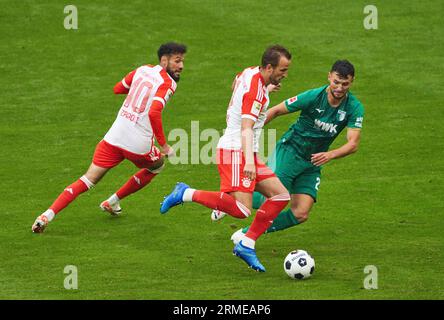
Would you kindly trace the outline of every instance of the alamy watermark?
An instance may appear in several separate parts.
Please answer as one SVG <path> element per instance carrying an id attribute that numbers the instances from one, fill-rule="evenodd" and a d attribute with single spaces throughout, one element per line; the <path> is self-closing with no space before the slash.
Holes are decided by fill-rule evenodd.
<path id="1" fill-rule="evenodd" d="M 369 290 L 374 289 L 378 289 L 378 270 L 376 266 L 372 265 L 366 265 L 364 269 L 364 273 L 369 275 L 364 278 L 363 285 L 365 289 Z"/>
<path id="2" fill-rule="evenodd" d="M 176 155 L 173 157 L 169 158 L 169 163 L 174 164 L 216 164 L 216 155 L 218 142 L 223 133 L 213 128 L 207 128 L 201 131 L 200 125 L 199 121 L 191 121 L 191 129 L 189 132 L 185 129 L 179 128 L 172 129 L 169 133 L 168 138 L 169 143 L 174 150 Z M 272 156 L 276 145 L 277 137 L 277 133 L 276 129 L 271 128 L 269 129 L 262 129 L 259 141 L 259 153 L 261 157 L 261 160 L 265 161 Z"/>
<path id="3" fill-rule="evenodd" d="M 72 265 L 66 265 L 64 269 L 64 274 L 68 275 L 64 277 L 64 288 L 67 290 L 77 290 L 78 288 L 78 270 L 76 266 Z"/>
<path id="4" fill-rule="evenodd" d="M 363 13 L 367 15 L 364 19 L 363 24 L 365 29 L 368 30 L 374 30 L 378 29 L 378 10 L 376 6 L 374 5 L 368 5 L 364 7 L 364 9 Z"/>
<path id="5" fill-rule="evenodd" d="M 72 5 L 68 5 L 64 7 L 64 13 L 67 14 L 64 19 L 64 28 L 67 30 L 73 30 L 71 29 L 77 30 L 78 28 L 78 11 L 76 6 Z"/>

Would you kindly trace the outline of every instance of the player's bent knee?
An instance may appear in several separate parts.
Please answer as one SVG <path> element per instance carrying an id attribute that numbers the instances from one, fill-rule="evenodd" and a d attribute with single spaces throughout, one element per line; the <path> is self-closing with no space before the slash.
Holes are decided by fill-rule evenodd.
<path id="1" fill-rule="evenodd" d="M 242 214 L 241 216 L 240 214 L 238 218 L 243 219 L 248 218 L 251 214 L 252 209 L 245 205 L 241 202 L 237 200 L 236 203 L 237 207 L 240 211 Z"/>
<path id="2" fill-rule="evenodd" d="M 160 167 L 150 168 L 147 170 L 154 174 L 158 174 L 162 171 L 164 170 L 165 164 L 162 164 Z"/>
<path id="3" fill-rule="evenodd" d="M 148 168 L 146 169 L 148 170 L 152 173 L 157 174 L 163 171 L 165 165 L 164 158 L 165 157 L 162 157 L 156 161 Z"/>
<path id="4" fill-rule="evenodd" d="M 309 216 L 309 212 L 307 211 L 301 211 L 295 210 L 297 211 L 292 210 L 295 217 L 298 221 L 299 223 L 303 223 L 307 221 Z"/>

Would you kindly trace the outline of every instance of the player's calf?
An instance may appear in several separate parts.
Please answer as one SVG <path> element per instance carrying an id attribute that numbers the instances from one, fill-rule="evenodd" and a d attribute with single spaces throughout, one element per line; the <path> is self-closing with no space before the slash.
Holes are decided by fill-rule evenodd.
<path id="1" fill-rule="evenodd" d="M 81 194 L 95 186 L 85 175 L 79 179 L 64 189 L 64 190 L 47 210 L 37 218 L 32 226 L 32 231 L 35 233 L 42 233 L 45 229 L 50 221 L 52 221 L 57 214 L 66 207 L 78 197 Z"/>
<path id="2" fill-rule="evenodd" d="M 266 200 L 262 206 L 258 209 L 254 220 L 252 224 L 245 235 L 246 237 L 251 239 L 255 241 L 270 227 L 273 221 L 286 206 L 290 200 L 290 196 L 288 192 L 276 195 Z"/>

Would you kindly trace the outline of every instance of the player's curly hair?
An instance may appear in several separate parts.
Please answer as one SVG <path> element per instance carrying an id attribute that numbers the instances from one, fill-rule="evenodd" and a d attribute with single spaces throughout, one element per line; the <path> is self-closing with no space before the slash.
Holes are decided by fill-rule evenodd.
<path id="1" fill-rule="evenodd" d="M 266 67 L 269 63 L 272 67 L 276 67 L 279 63 L 281 56 L 285 57 L 289 60 L 291 60 L 291 53 L 284 47 L 280 45 L 273 45 L 269 47 L 268 47 L 263 54 L 262 59 L 262 67 Z"/>
<path id="2" fill-rule="evenodd" d="M 337 60 L 333 65 L 330 71 L 330 72 L 334 72 L 338 73 L 339 77 L 342 78 L 347 79 L 350 74 L 353 78 L 355 74 L 355 70 L 353 64 L 351 63 L 347 60 Z"/>
<path id="3" fill-rule="evenodd" d="M 167 42 L 169 43 L 162 44 L 159 48 L 157 52 L 159 60 L 160 62 L 161 57 L 165 55 L 181 54 L 185 54 L 187 50 L 187 49 L 186 45 L 173 42 Z"/>

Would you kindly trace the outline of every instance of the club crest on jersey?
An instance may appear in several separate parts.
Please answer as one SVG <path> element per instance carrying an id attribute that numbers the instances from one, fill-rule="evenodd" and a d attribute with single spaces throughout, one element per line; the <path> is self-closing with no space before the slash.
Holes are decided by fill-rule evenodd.
<path id="1" fill-rule="evenodd" d="M 345 119 L 346 115 L 346 111 L 340 110 L 338 110 L 338 119 L 339 121 L 343 121 Z"/>
<path id="2" fill-rule="evenodd" d="M 297 99 L 297 96 L 293 96 L 295 97 L 290 98 L 287 100 L 287 104 L 291 104 L 297 101 L 298 97 Z"/>
<path id="3" fill-rule="evenodd" d="M 243 178 L 242 179 L 242 183 L 243 187 L 248 188 L 249 188 L 251 184 L 251 180 L 249 178 L 245 177 Z"/>
<path id="4" fill-rule="evenodd" d="M 251 114 L 252 114 L 258 117 L 260 113 L 262 106 L 259 102 L 255 101 L 254 100 L 251 110 Z"/>

